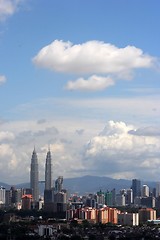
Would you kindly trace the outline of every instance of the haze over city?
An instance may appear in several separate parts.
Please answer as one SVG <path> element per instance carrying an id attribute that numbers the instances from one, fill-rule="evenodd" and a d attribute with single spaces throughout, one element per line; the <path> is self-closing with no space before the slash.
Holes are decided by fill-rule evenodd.
<path id="1" fill-rule="evenodd" d="M 136 178 L 159 181 L 160 161 L 160 62 L 160 49 L 159 45 L 160 39 L 159 25 L 160 19 L 159 11 L 160 7 L 160 2 L 153 0 L 136 0 L 132 1 L 124 0 L 70 0 L 66 1 L 58 0 L 51 1 L 47 0 L 0 0 L 0 181 L 12 184 L 20 183 L 29 181 L 31 155 L 35 146 L 39 163 L 40 179 L 44 180 L 44 170 L 46 153 L 49 147 L 52 153 L 53 169 L 53 178 L 61 175 L 65 178 L 89 175 L 128 179 Z"/>

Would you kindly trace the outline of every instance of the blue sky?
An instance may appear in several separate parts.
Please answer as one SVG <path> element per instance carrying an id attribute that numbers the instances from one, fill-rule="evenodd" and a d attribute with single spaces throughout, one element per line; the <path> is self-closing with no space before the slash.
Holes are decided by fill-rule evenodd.
<path id="1" fill-rule="evenodd" d="M 160 113 L 160 59 L 160 50 L 159 46 L 160 38 L 159 26 L 160 18 L 159 12 L 160 2 L 155 0 L 136 0 L 132 1 L 126 0 L 64 0 L 0 0 L 0 151 L 0 169 L 1 181 L 16 183 L 29 181 L 30 161 L 32 152 L 35 145 L 38 156 L 40 172 L 40 178 L 44 179 L 44 166 L 47 149 L 49 145 L 53 155 L 54 178 L 62 174 L 64 178 L 87 175 L 109 176 L 116 178 L 139 178 L 159 181 L 160 147 L 160 129 L 159 125 Z"/>

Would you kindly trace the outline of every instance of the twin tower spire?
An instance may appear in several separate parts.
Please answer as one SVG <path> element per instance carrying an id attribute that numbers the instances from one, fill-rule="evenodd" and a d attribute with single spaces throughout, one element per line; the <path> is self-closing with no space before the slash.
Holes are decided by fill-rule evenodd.
<path id="1" fill-rule="evenodd" d="M 35 148 L 34 149 L 32 155 L 31 162 L 30 179 L 30 188 L 32 189 L 32 193 L 33 201 L 38 202 L 39 200 L 39 176 L 38 161 L 37 154 Z M 45 171 L 45 190 L 49 190 L 53 188 L 53 184 L 52 167 L 52 161 L 50 149 L 49 149 L 46 156 Z"/>

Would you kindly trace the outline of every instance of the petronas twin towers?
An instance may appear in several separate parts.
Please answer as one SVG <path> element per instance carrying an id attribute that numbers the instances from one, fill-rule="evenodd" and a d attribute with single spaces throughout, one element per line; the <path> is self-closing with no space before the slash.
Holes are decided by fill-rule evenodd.
<path id="1" fill-rule="evenodd" d="M 50 190 L 53 188 L 53 184 L 52 169 L 52 162 L 50 149 L 47 153 L 45 167 L 45 190 Z"/>
<path id="2" fill-rule="evenodd" d="M 34 149 L 32 155 L 31 162 L 30 179 L 30 187 L 32 190 L 32 195 L 34 203 L 39 201 L 39 176 L 38 161 L 37 154 L 34 147 Z M 47 153 L 45 167 L 45 190 L 51 190 L 53 187 L 52 167 L 52 162 L 50 148 Z"/>

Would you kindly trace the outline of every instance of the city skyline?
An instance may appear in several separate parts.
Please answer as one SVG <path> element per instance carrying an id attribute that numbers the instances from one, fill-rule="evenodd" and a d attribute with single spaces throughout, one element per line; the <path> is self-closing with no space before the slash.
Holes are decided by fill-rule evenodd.
<path id="1" fill-rule="evenodd" d="M 92 1 L 76 0 L 65 1 L 59 0 L 52 1 L 34 0 L 0 0 L 0 113 L 0 180 L 9 184 L 16 184 L 28 181 L 30 174 L 30 157 L 34 145 L 38 155 L 39 167 L 39 179 L 44 179 L 46 153 L 49 147 L 54 159 L 52 169 L 53 178 L 57 177 L 57 173 L 65 178 L 78 177 L 88 175 L 95 176 L 106 176 L 117 179 L 139 179 L 160 181 L 159 173 L 160 157 L 160 108 L 159 104 L 160 100 L 160 53 L 159 44 L 160 38 L 159 27 L 160 15 L 159 17 L 160 2 L 149 0 L 137 0 L 133 2 L 126 0 L 98 0 Z"/>

